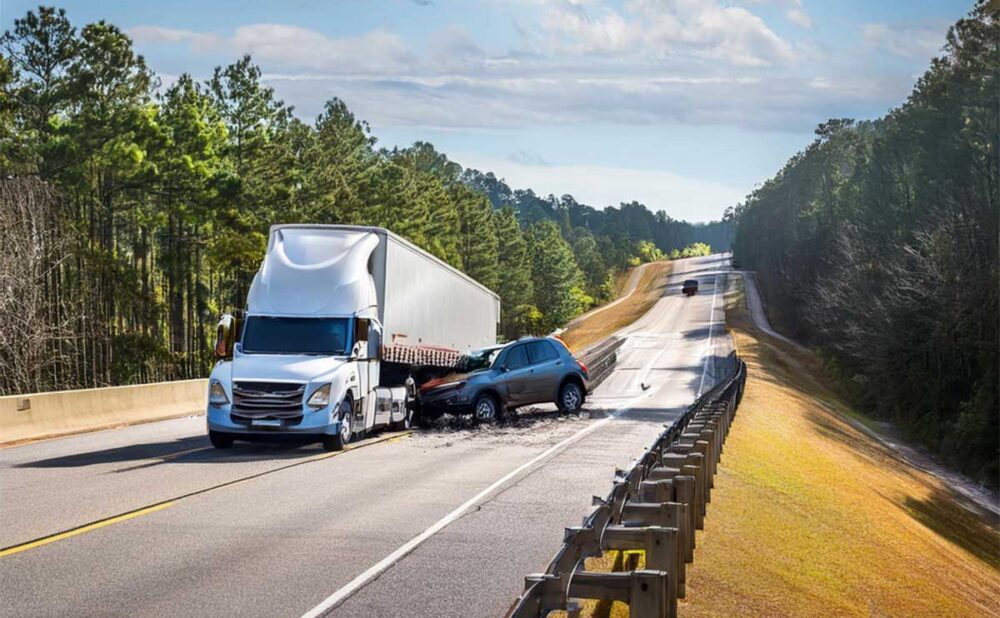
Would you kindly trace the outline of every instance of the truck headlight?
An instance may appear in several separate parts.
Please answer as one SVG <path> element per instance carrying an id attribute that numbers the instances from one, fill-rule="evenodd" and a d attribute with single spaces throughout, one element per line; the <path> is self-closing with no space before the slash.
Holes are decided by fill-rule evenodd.
<path id="1" fill-rule="evenodd" d="M 307 401 L 308 406 L 319 409 L 327 407 L 330 402 L 330 396 L 331 384 L 325 384 L 314 391 Z"/>
<path id="2" fill-rule="evenodd" d="M 213 379 L 210 384 L 208 403 L 214 406 L 220 406 L 228 404 L 230 401 L 227 395 L 224 387 L 221 382 Z"/>

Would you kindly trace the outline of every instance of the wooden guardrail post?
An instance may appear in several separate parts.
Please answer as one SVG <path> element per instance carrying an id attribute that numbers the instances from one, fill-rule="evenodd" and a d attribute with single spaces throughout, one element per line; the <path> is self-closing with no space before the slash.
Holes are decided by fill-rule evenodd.
<path id="1" fill-rule="evenodd" d="M 685 505 L 688 524 L 686 528 L 686 538 L 688 545 L 685 557 L 686 562 L 693 562 L 694 555 L 694 551 L 696 544 L 695 526 L 696 522 L 695 513 L 695 478 L 687 475 L 678 475 L 672 479 L 674 484 L 676 501 Z"/>
<path id="2" fill-rule="evenodd" d="M 669 480 L 674 486 L 674 501 L 683 505 L 688 524 L 684 528 L 684 541 L 686 541 L 686 562 L 692 562 L 694 549 L 696 548 L 696 539 L 695 532 L 697 519 L 696 514 L 699 508 L 696 499 L 696 478 L 691 475 L 684 474 L 680 468 L 669 468 L 660 466 L 650 470 L 646 482 L 654 484 L 661 481 Z"/>
<path id="3" fill-rule="evenodd" d="M 709 441 L 699 439 L 700 434 L 685 434 L 680 442 L 672 445 L 671 451 L 675 453 L 688 455 L 699 454 L 702 456 L 705 491 L 704 498 L 706 503 L 711 501 L 711 488 L 714 487 L 714 475 L 712 463 L 711 446 Z"/>
<path id="4" fill-rule="evenodd" d="M 704 516 L 706 512 L 705 502 L 706 486 L 706 466 L 702 453 L 692 452 L 684 454 L 672 452 L 663 454 L 663 461 L 666 466 L 679 469 L 682 474 L 695 477 L 695 520 L 697 529 L 703 529 Z"/>
<path id="5" fill-rule="evenodd" d="M 623 573 L 604 573 L 578 572 L 573 574 L 569 588 L 571 596 L 580 598 L 628 602 L 630 618 L 662 618 L 668 614 L 666 582 L 669 576 L 666 572 L 650 570 L 637 570 Z"/>
<path id="6" fill-rule="evenodd" d="M 678 490 L 678 476 L 667 479 L 643 481 L 640 485 L 639 499 L 641 502 L 664 503 L 670 502 L 680 504 L 681 508 L 681 524 L 677 526 L 679 532 L 678 536 L 681 553 L 684 558 L 685 562 L 692 562 L 694 545 L 693 541 L 694 523 L 691 514 L 692 505 L 689 500 L 681 499 L 682 494 Z"/>
<path id="7" fill-rule="evenodd" d="M 683 505 L 674 502 L 656 503 L 627 502 L 624 506 L 622 512 L 622 525 L 627 526 L 657 526 L 672 529 L 679 533 L 679 529 L 685 525 L 683 514 Z M 677 598 L 685 598 L 686 567 L 683 552 L 677 551 L 680 547 L 675 544 L 675 551 L 673 559 L 674 569 L 667 570 L 677 578 Z"/>
<path id="8" fill-rule="evenodd" d="M 642 549 L 645 553 L 645 568 L 656 571 L 667 572 L 667 617 L 676 618 L 679 578 L 677 560 L 679 549 L 679 536 L 676 529 L 657 526 L 636 527 L 610 526 L 605 529 L 601 542 L 604 549 L 621 550 Z"/>

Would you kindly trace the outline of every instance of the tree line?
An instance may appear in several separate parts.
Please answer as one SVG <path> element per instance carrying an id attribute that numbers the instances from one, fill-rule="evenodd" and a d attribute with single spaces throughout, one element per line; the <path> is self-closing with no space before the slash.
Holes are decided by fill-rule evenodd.
<path id="1" fill-rule="evenodd" d="M 103 21 L 76 28 L 62 10 L 43 6 L 22 16 L 0 41 L 0 394 L 110 385 L 204 376 L 212 361 L 209 341 L 218 313 L 244 305 L 248 287 L 265 251 L 269 225 L 298 222 L 384 225 L 475 278 L 502 296 L 503 338 L 548 331 L 610 296 L 613 274 L 628 265 L 670 256 L 694 241 L 726 247 L 734 230 L 729 222 L 692 226 L 636 203 L 600 210 L 576 203 L 571 196 L 541 198 L 530 191 L 513 190 L 492 174 L 467 170 L 424 141 L 405 148 L 380 149 L 367 123 L 355 117 L 342 100 L 332 97 L 312 124 L 305 123 L 263 82 L 260 70 L 247 55 L 200 81 L 187 74 L 164 86 L 118 27 Z"/>
<path id="2" fill-rule="evenodd" d="M 890 419 L 964 471 L 996 486 L 1000 472 L 1000 428 L 998 424 L 1000 365 L 998 237 L 998 177 L 1000 129 L 1000 21 L 988 2 L 983 1 L 950 29 L 943 52 L 917 82 L 906 103 L 876 121 L 831 120 L 819 126 L 816 140 L 733 211 L 737 226 L 733 252 L 745 267 L 756 270 L 774 317 L 784 329 L 820 347 L 832 373 L 857 404 L 878 417 Z"/>

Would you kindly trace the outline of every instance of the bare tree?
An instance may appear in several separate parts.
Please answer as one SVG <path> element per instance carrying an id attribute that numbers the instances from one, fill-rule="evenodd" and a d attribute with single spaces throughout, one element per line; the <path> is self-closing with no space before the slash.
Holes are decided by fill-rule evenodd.
<path id="1" fill-rule="evenodd" d="M 59 342 L 69 334 L 72 315 L 65 302 L 58 297 L 58 273 L 67 245 L 60 231 L 55 205 L 56 198 L 49 186 L 35 178 L 0 179 L 0 395 L 42 391 L 51 387 L 60 365 L 67 361 Z"/>

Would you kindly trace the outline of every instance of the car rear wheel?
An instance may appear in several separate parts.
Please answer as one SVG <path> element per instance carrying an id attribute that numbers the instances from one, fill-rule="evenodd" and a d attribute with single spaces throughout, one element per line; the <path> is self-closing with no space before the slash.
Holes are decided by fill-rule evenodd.
<path id="1" fill-rule="evenodd" d="M 209 430 L 209 439 L 212 446 L 217 449 L 227 449 L 232 447 L 235 439 L 231 435 L 215 431 Z"/>
<path id="2" fill-rule="evenodd" d="M 560 410 L 565 413 L 577 412 L 582 406 L 584 399 L 583 391 L 579 384 L 575 382 L 566 382 L 559 391 L 558 401 L 556 403 Z"/>
<path id="3" fill-rule="evenodd" d="M 495 397 L 489 394 L 481 394 L 476 398 L 473 409 L 474 420 L 478 423 L 485 423 L 489 424 L 497 421 L 499 414 L 499 404 Z"/>
<path id="4" fill-rule="evenodd" d="M 351 430 L 352 422 L 352 406 L 350 401 L 344 400 L 339 407 L 339 411 L 340 425 L 336 434 L 330 435 L 324 435 L 322 439 L 323 448 L 327 451 L 340 451 L 349 443 L 352 435 Z"/>

